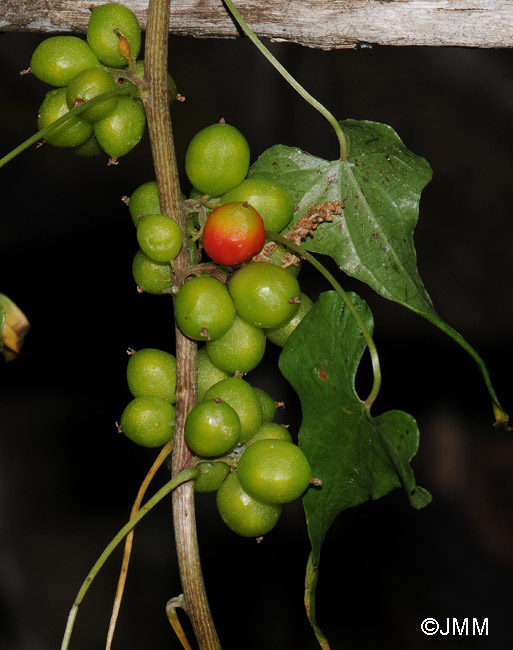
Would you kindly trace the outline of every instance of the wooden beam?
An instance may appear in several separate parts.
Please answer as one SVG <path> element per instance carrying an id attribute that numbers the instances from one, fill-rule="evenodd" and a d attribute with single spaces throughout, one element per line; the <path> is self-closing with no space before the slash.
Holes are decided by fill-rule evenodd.
<path id="1" fill-rule="evenodd" d="M 492 48 L 505 48 L 513 46 L 513 2 L 509 0 L 237 0 L 237 6 L 255 32 L 260 36 L 279 41 L 296 42 L 307 46 L 326 49 L 352 47 L 362 44 L 483 47 Z M 0 31 L 85 32 L 91 0 L 0 0 Z M 174 34 L 201 37 L 235 38 L 239 33 L 221 0 L 172 0 L 170 30 Z M 144 28 L 146 24 L 147 0 L 123 0 L 125 4 L 133 9 Z"/>

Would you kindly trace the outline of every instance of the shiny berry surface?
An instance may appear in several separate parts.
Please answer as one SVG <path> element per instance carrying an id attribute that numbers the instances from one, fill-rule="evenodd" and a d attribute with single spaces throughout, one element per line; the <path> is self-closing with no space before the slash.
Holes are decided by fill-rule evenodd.
<path id="1" fill-rule="evenodd" d="M 89 140 L 93 133 L 93 128 L 90 123 L 78 117 L 72 117 L 66 122 L 49 133 L 44 136 L 45 141 L 54 146 L 59 147 L 74 147 L 82 144 Z M 50 125 L 54 122 L 68 113 L 69 109 L 66 100 L 66 88 L 60 88 L 49 91 L 46 95 L 39 109 L 37 123 L 40 130 Z"/>
<path id="2" fill-rule="evenodd" d="M 231 125 L 222 122 L 202 129 L 192 139 L 186 152 L 185 165 L 187 175 L 192 185 L 203 194 L 211 196 L 217 196 L 222 195 L 242 182 L 246 176 L 249 168 L 250 154 L 249 146 L 246 139 L 240 131 Z"/>
<path id="3" fill-rule="evenodd" d="M 144 348 L 130 355 L 127 367 L 127 381 L 129 389 L 134 397 L 148 395 L 160 397 L 172 403 L 175 403 L 176 377 L 176 358 L 168 352 L 153 348 Z"/>
<path id="4" fill-rule="evenodd" d="M 94 123 L 94 132 L 100 146 L 112 158 L 118 158 L 126 154 L 138 144 L 144 133 L 146 125 L 146 116 L 142 103 L 137 99 L 120 96 L 116 108 L 104 118 Z"/>
<path id="5" fill-rule="evenodd" d="M 100 64 L 96 56 L 84 39 L 73 36 L 54 36 L 44 40 L 35 49 L 30 62 L 30 70 L 40 80 L 54 86 L 65 86 L 79 73 L 86 69 L 99 66 Z"/>
<path id="6" fill-rule="evenodd" d="M 174 424 L 175 410 L 172 404 L 162 398 L 151 396 L 143 396 L 135 398 L 127 405 L 122 414 L 120 423 L 123 433 L 134 442 L 142 446 L 152 448 L 164 445 L 172 436 L 174 432 Z"/>
<path id="7" fill-rule="evenodd" d="M 67 86 L 66 99 L 69 108 L 71 109 L 80 104 L 92 99 L 101 94 L 116 88 L 116 85 L 109 73 L 100 67 L 93 67 L 81 72 L 73 78 Z M 91 122 L 99 120 L 104 118 L 116 108 L 118 101 L 118 97 L 111 97 L 100 102 L 86 109 L 79 114 L 81 118 Z"/>
<path id="8" fill-rule="evenodd" d="M 171 268 L 168 263 L 157 262 L 148 257 L 142 250 L 139 250 L 134 257 L 132 265 L 132 271 L 133 277 L 139 290 L 156 295 L 160 295 L 172 286 Z"/>
<path id="9" fill-rule="evenodd" d="M 221 337 L 213 341 L 207 342 L 206 347 L 209 358 L 216 367 L 228 373 L 234 374 L 235 372 L 246 373 L 256 368 L 264 356 L 266 345 L 266 339 L 262 329 L 257 328 L 237 317 L 236 317 L 230 329 Z"/>
<path id="10" fill-rule="evenodd" d="M 240 458 L 237 470 L 242 488 L 253 497 L 269 503 L 285 503 L 295 500 L 307 489 L 311 479 L 311 470 L 308 460 L 300 448 L 292 443 L 282 440 L 262 439 L 248 446 Z"/>
<path id="11" fill-rule="evenodd" d="M 142 250 L 152 259 L 158 262 L 165 262 L 174 259 L 178 254 L 182 245 L 182 232 L 180 227 L 174 219 L 162 214 L 150 214 L 143 217 L 140 221 L 137 232 L 137 240 Z"/>
<path id="12" fill-rule="evenodd" d="M 268 262 L 251 262 L 235 272 L 229 283 L 229 290 L 235 304 L 238 315 L 254 326 L 263 328 L 276 327 L 290 320 L 298 310 L 301 290 L 295 277 L 282 268 Z"/>
<path id="13" fill-rule="evenodd" d="M 235 411 L 239 418 L 241 425 L 240 443 L 244 443 L 255 434 L 262 423 L 262 410 L 260 401 L 253 388 L 248 382 L 238 377 L 229 377 L 214 385 L 206 392 L 205 399 L 214 399 L 218 398 L 228 403 Z"/>
<path id="14" fill-rule="evenodd" d="M 196 340 L 215 340 L 227 332 L 232 325 L 235 318 L 235 308 L 233 302 L 225 285 L 217 279 L 207 276 L 199 276 L 191 279 L 181 287 L 176 297 L 175 306 L 175 317 L 178 325 L 185 335 Z"/>
<path id="15" fill-rule="evenodd" d="M 137 58 L 141 47 L 141 30 L 136 16 L 129 8 L 117 3 L 108 3 L 94 7 L 90 16 L 87 31 L 87 40 L 91 48 L 102 63 L 114 68 L 126 66 L 128 61 L 120 52 L 118 46 L 119 39 L 118 32 L 127 39 L 130 49 L 131 58 Z"/>
<path id="16" fill-rule="evenodd" d="M 263 220 L 259 213 L 247 203 L 239 202 L 232 202 L 223 205 L 213 210 L 208 217 L 204 227 L 202 238 L 203 246 L 206 252 L 215 263 L 228 266 L 236 266 L 248 260 L 260 251 L 265 242 L 265 228 Z"/>
<path id="17" fill-rule="evenodd" d="M 235 411 L 229 404 L 218 399 L 212 399 L 198 403 L 188 414 L 185 424 L 185 438 L 188 445 L 195 454 L 204 457 L 213 457 L 227 454 L 237 443 L 240 436 L 240 421 Z"/>
<path id="18" fill-rule="evenodd" d="M 279 184 L 274 181 L 263 178 L 253 177 L 244 180 L 241 184 L 236 187 L 223 196 L 223 203 L 237 201 L 246 202 L 258 211 L 262 218 L 266 229 L 275 232 L 280 232 L 289 222 L 292 218 L 294 211 L 294 204 L 288 192 Z"/>
<path id="19" fill-rule="evenodd" d="M 244 537 L 259 537 L 269 532 L 277 523 L 281 513 L 281 506 L 277 504 L 265 503 L 249 495 L 241 486 L 236 472 L 232 472 L 226 478 L 217 492 L 217 504 L 218 510 L 224 522 L 231 530 Z"/>

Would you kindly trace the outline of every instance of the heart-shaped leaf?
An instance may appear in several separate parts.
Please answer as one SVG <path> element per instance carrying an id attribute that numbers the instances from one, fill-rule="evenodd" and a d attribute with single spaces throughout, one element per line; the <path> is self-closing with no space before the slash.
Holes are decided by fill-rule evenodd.
<path id="1" fill-rule="evenodd" d="M 329 202 L 340 203 L 340 214 L 333 213 L 333 222 L 324 223 L 302 244 L 307 250 L 330 255 L 346 273 L 365 282 L 383 296 L 424 314 L 435 314 L 433 306 L 418 274 L 413 237 L 413 233 L 418 217 L 418 207 L 421 191 L 431 178 L 431 169 L 426 160 L 415 155 L 406 148 L 394 130 L 387 125 L 365 121 L 346 120 L 341 123 L 349 145 L 348 161 L 326 161 L 295 148 L 278 145 L 265 151 L 251 167 L 250 176 L 268 177 L 278 181 L 289 191 L 297 207 L 294 217 L 285 230 L 290 230 L 300 216 Z"/>
<path id="2" fill-rule="evenodd" d="M 296 205 L 296 214 L 283 232 L 291 231 L 301 217 L 318 212 L 333 219 L 322 223 L 305 238 L 301 245 L 306 250 L 331 256 L 345 273 L 366 283 L 382 296 L 398 303 L 425 317 L 459 344 L 477 363 L 492 399 L 496 422 L 507 423 L 508 415 L 501 407 L 492 385 L 485 363 L 469 343 L 438 316 L 418 274 L 413 234 L 418 218 L 420 193 L 431 178 L 431 169 L 426 160 L 410 152 L 393 129 L 387 125 L 365 121 L 347 120 L 340 122 L 348 143 L 348 160 L 327 161 L 291 147 L 277 145 L 264 152 L 252 166 L 249 175 L 269 178 L 279 182 L 288 190 Z"/>
<path id="3" fill-rule="evenodd" d="M 322 543 L 332 522 L 341 511 L 371 499 L 378 499 L 398 487 L 404 487 L 414 508 L 420 508 L 428 504 L 431 496 L 416 484 L 410 462 L 418 447 L 419 433 L 415 420 L 405 412 L 390 411 L 373 418 L 366 405 L 358 396 L 355 389 L 355 377 L 366 345 L 361 331 L 354 318 L 337 293 L 332 291 L 321 295 L 317 303 L 289 338 L 280 357 L 280 369 L 301 399 L 303 418 L 299 434 L 299 442 L 310 462 L 313 475 L 322 484 L 318 487 L 311 487 L 303 498 L 312 550 L 308 566 L 306 600 L 310 617 L 320 641 L 322 634 L 315 624 L 315 584 Z M 372 316 L 366 304 L 356 295 L 350 293 L 350 298 L 369 330 L 372 331 Z"/>

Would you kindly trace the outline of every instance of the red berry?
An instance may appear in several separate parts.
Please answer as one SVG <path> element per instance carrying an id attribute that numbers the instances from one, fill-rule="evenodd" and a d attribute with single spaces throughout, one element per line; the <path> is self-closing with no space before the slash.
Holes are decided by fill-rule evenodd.
<path id="1" fill-rule="evenodd" d="M 205 224 L 202 239 L 204 249 L 215 263 L 228 266 L 236 266 L 246 261 L 259 252 L 265 243 L 265 228 L 263 220 L 257 211 L 246 202 L 232 202 L 223 205 L 212 211 Z"/>

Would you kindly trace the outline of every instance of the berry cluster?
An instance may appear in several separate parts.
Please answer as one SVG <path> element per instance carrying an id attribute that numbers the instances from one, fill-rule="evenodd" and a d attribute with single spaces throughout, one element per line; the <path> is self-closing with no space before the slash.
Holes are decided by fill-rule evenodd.
<path id="1" fill-rule="evenodd" d="M 298 266 L 282 267 L 284 249 L 269 258 L 258 255 L 266 243 L 266 230 L 283 230 L 293 217 L 294 205 L 286 189 L 265 178 L 247 178 L 250 154 L 248 144 L 241 132 L 222 121 L 200 131 L 190 142 L 186 155 L 186 171 L 194 190 L 186 204 L 189 220 L 187 244 L 193 247 L 198 240 L 211 262 L 188 267 L 185 280 L 178 283 L 173 261 L 183 242 L 175 221 L 161 214 L 157 183 L 148 181 L 135 190 L 128 201 L 140 248 L 131 267 L 139 290 L 154 294 L 171 293 L 175 295 L 175 321 L 184 335 L 205 345 L 198 350 L 198 402 L 185 420 L 185 438 L 202 472 L 195 484 L 196 492 L 217 492 L 217 504 L 221 517 L 232 530 L 244 536 L 263 536 L 276 524 L 283 504 L 300 497 L 311 481 L 311 469 L 303 452 L 293 441 L 286 427 L 274 422 L 277 405 L 271 396 L 242 378 L 263 360 L 267 338 L 281 347 L 311 307 L 312 301 L 302 293 L 297 279 Z M 121 416 L 121 429 L 133 440 L 147 446 L 160 446 L 173 436 L 173 391 L 176 385 L 176 361 L 170 354 L 154 350 L 141 350 L 131 356 L 128 366 L 128 384 L 134 397 Z"/>
<path id="2" fill-rule="evenodd" d="M 80 156 L 93 156 L 105 151 L 114 161 L 127 153 L 142 139 L 146 125 L 146 117 L 142 101 L 137 95 L 137 89 L 144 88 L 144 60 L 136 61 L 141 47 L 141 31 L 136 15 L 128 8 L 116 2 L 97 6 L 92 10 L 87 30 L 87 41 L 75 36 L 56 36 L 45 39 L 36 48 L 30 61 L 30 71 L 39 79 L 55 87 L 46 94 L 38 113 L 38 129 L 43 129 L 65 115 L 72 109 L 126 83 L 130 83 L 134 92 L 130 94 L 112 96 L 96 102 L 45 135 L 45 141 L 53 146 L 70 148 Z M 168 76 L 169 89 L 172 99 L 177 94 L 173 80 Z"/>

